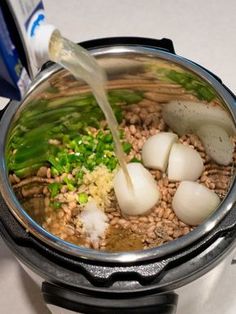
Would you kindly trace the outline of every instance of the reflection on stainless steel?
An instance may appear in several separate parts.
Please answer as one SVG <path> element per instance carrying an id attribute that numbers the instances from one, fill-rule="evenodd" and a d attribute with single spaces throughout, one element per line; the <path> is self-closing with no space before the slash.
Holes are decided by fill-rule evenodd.
<path id="1" fill-rule="evenodd" d="M 93 52 L 97 57 L 100 63 L 108 72 L 108 94 L 115 99 L 119 106 L 132 105 L 132 101 L 142 104 L 143 98 L 152 104 L 156 102 L 158 112 L 169 102 L 175 100 L 193 102 L 200 102 L 206 105 L 224 110 L 225 115 L 234 123 L 236 115 L 234 99 L 230 94 L 214 77 L 198 66 L 180 57 L 163 52 L 159 52 L 148 48 L 122 46 L 118 48 L 108 48 L 98 49 Z M 92 94 L 89 88 L 84 82 L 75 80 L 68 72 L 55 65 L 53 65 L 38 75 L 22 104 L 13 102 L 6 111 L 0 131 L 2 135 L 0 152 L 1 156 L 8 153 L 15 136 L 19 131 L 23 139 L 31 131 L 37 132 L 37 127 L 45 127 L 45 132 L 40 134 L 40 142 L 48 143 L 48 131 L 51 126 L 60 128 L 64 125 L 71 124 L 77 125 L 88 117 L 91 124 L 96 123 L 93 113 L 97 114 L 96 106 L 90 106 L 85 100 Z M 128 262 L 144 260 L 165 255 L 176 251 L 195 241 L 214 228 L 230 210 L 235 202 L 236 196 L 236 186 L 229 181 L 229 192 L 215 213 L 205 222 L 183 237 L 169 242 L 159 247 L 140 251 L 125 253 L 106 253 L 84 248 L 62 240 L 49 233 L 33 220 L 18 201 L 22 195 L 16 198 L 9 183 L 6 168 L 6 160 L 2 159 L 0 165 L 0 181 L 1 191 L 11 211 L 24 226 L 37 237 L 55 248 L 83 258 L 90 258 L 95 260 Z M 45 161 L 42 149 L 39 153 L 38 165 L 35 170 Z M 233 154 L 230 166 L 230 176 L 234 176 Z M 152 119 L 151 124 L 155 120 L 156 112 L 151 112 Z M 23 167 L 28 156 L 26 152 L 25 160 L 21 160 Z M 127 92 L 127 99 L 121 96 Z M 31 170 L 35 167 L 32 159 Z M 137 95 L 142 97 L 137 101 Z M 25 129 L 21 125 L 28 125 Z M 223 199 L 226 195 L 220 195 Z"/>

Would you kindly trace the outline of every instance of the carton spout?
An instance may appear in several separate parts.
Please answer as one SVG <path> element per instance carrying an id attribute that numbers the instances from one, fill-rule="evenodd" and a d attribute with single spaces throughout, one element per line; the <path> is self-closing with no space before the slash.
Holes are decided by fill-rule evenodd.
<path id="1" fill-rule="evenodd" d="M 32 48 L 34 52 L 38 66 L 41 66 L 46 62 L 50 60 L 50 43 L 52 36 L 55 32 L 59 32 L 56 28 L 56 27 L 50 24 L 42 24 L 42 25 L 36 29 L 35 35 L 32 39 Z"/>

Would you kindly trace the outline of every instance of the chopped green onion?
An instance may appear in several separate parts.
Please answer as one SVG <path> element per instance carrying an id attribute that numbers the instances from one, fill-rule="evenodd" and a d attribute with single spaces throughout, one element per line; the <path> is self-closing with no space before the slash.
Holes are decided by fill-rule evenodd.
<path id="1" fill-rule="evenodd" d="M 78 194 L 78 200 L 80 204 L 84 204 L 88 202 L 88 195 L 85 193 L 82 193 Z"/>
<path id="2" fill-rule="evenodd" d="M 52 206 L 56 209 L 62 208 L 61 207 L 62 204 L 59 202 L 56 201 L 52 203 Z"/>
<path id="3" fill-rule="evenodd" d="M 210 85 L 205 82 L 201 80 L 196 76 L 187 72 L 178 72 L 174 70 L 170 70 L 167 74 L 166 72 L 166 77 L 175 82 L 179 84 L 184 88 L 189 91 L 191 91 L 196 95 L 198 99 L 203 100 L 209 101 L 213 100 L 216 96 L 215 92 L 214 91 Z"/>
<path id="4" fill-rule="evenodd" d="M 48 187 L 49 190 L 52 198 L 53 198 L 59 194 L 61 186 L 61 184 L 59 183 L 54 182 L 54 183 L 49 184 Z"/>
<path id="5" fill-rule="evenodd" d="M 129 161 L 132 162 L 137 162 L 141 163 L 141 160 L 140 160 L 135 157 L 134 157 Z"/>
<path id="6" fill-rule="evenodd" d="M 112 134 L 106 134 L 103 139 L 104 142 L 108 143 L 112 143 L 113 141 L 113 139 Z"/>
<path id="7" fill-rule="evenodd" d="M 123 146 L 123 151 L 128 154 L 129 154 L 132 148 L 132 145 L 130 143 L 126 142 L 124 142 L 122 146 Z"/>
<path id="8" fill-rule="evenodd" d="M 63 180 L 66 184 L 67 187 L 69 191 L 73 191 L 75 189 L 75 185 L 74 187 L 75 184 L 75 181 L 71 179 L 68 179 L 66 176 Z"/>

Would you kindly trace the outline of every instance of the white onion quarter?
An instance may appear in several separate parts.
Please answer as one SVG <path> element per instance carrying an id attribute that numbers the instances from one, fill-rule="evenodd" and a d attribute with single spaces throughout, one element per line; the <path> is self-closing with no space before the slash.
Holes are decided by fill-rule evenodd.
<path id="1" fill-rule="evenodd" d="M 193 181 L 197 180 L 200 176 L 204 168 L 203 161 L 200 155 L 197 151 L 190 147 L 186 145 L 178 143 L 174 143 L 171 149 L 169 157 L 168 172 L 168 179 L 175 181 L 181 181 L 186 180 Z"/>
<path id="2" fill-rule="evenodd" d="M 160 195 L 160 193 L 156 183 L 151 174 L 144 168 L 142 164 L 138 163 L 130 163 L 126 165 L 133 185 L 133 189 L 129 188 L 124 174 L 121 168 L 116 174 L 114 180 L 114 189 L 116 197 L 122 212 L 128 215 L 139 215 L 144 214 L 150 210 L 158 202 Z"/>
<path id="3" fill-rule="evenodd" d="M 206 124 L 208 125 L 203 125 L 197 130 L 197 134 L 201 140 L 205 148 L 207 154 L 215 161 L 219 164 L 222 165 L 228 165 L 232 162 L 233 158 L 234 145 L 226 131 L 222 128 L 216 125 Z"/>
<path id="4" fill-rule="evenodd" d="M 170 150 L 173 143 L 177 141 L 178 137 L 176 134 L 169 132 L 161 132 L 148 138 L 146 142 L 144 144 L 142 150 L 142 158 L 143 162 L 146 167 L 154 169 L 158 169 L 162 171 L 165 171 L 167 167 Z"/>
<path id="5" fill-rule="evenodd" d="M 197 225 L 201 223 L 216 209 L 220 202 L 220 199 L 217 194 L 212 191 L 203 185 L 196 182 L 186 181 L 180 182 L 180 184 L 173 198 L 172 205 L 174 211 L 178 218 L 185 223 L 191 225 Z"/>

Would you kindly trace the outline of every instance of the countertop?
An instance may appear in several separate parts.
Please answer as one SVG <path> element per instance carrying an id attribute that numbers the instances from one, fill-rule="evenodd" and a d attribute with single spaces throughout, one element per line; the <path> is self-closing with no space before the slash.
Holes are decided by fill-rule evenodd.
<path id="1" fill-rule="evenodd" d="M 197 0 L 178 0 L 172 1 L 150 0 L 146 1 L 140 0 L 65 0 L 45 0 L 44 4 L 49 22 L 58 27 L 64 36 L 77 42 L 100 37 L 119 36 L 138 36 L 156 38 L 170 38 L 174 42 L 176 53 L 194 61 L 202 65 L 218 75 L 231 90 L 236 93 L 235 57 L 236 53 L 236 0 Z M 13 314 L 17 313 L 28 314 L 47 314 L 48 312 L 42 302 L 39 291 L 30 278 L 23 272 L 11 253 L 0 239 L 0 313 L 5 314 Z M 230 259 L 228 266 L 224 271 L 224 275 L 220 285 L 214 286 L 215 296 L 205 308 L 198 313 L 211 314 L 231 314 L 236 313 L 236 265 L 231 265 L 231 261 L 235 254 Z M 182 300 L 177 314 L 189 314 L 193 312 Z M 206 279 L 199 279 L 189 286 L 201 290 L 201 281 Z M 0 98 L 0 108 L 8 101 Z"/>

